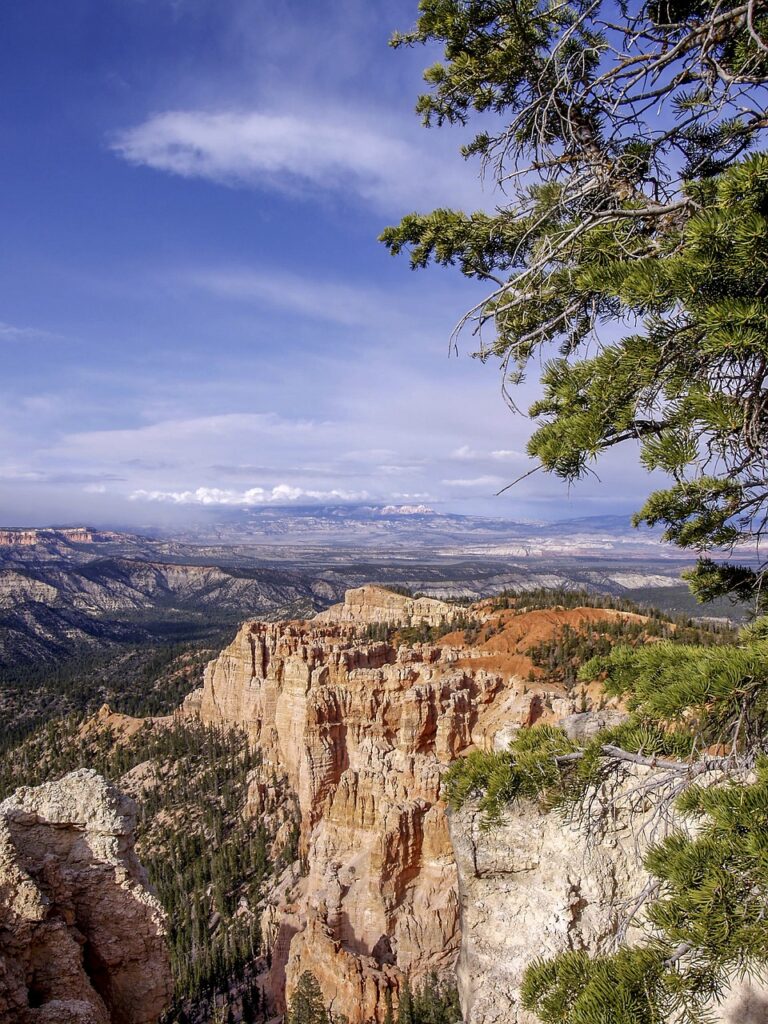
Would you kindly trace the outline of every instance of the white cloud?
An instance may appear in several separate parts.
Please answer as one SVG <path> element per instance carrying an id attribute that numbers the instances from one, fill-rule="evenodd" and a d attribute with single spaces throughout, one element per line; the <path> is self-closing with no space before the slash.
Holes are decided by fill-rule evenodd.
<path id="1" fill-rule="evenodd" d="M 461 461 L 478 461 L 489 459 L 496 461 L 525 459 L 528 458 L 525 452 L 511 449 L 504 449 L 489 451 L 482 451 L 476 450 L 465 444 L 457 448 L 451 452 L 450 458 Z"/>
<path id="2" fill-rule="evenodd" d="M 503 449 L 505 450 L 495 450 L 490 452 L 490 456 L 492 459 L 503 460 L 509 459 L 513 460 L 518 459 L 525 459 L 529 458 L 526 452 L 519 451 L 510 449 L 510 450 Z"/>
<path id="3" fill-rule="evenodd" d="M 447 486 L 463 488 L 476 488 L 495 487 L 503 482 L 501 477 L 493 475 L 483 475 L 472 478 L 446 479 L 441 482 Z"/>
<path id="4" fill-rule="evenodd" d="M 136 490 L 129 496 L 132 501 L 160 502 L 180 505 L 249 506 L 268 504 L 284 504 L 299 501 L 355 501 L 366 500 L 369 496 L 366 491 L 356 492 L 334 489 L 327 491 L 309 490 L 282 483 L 270 488 L 256 487 L 241 491 L 209 487 L 199 487 L 194 490 L 176 491 L 144 490 Z"/>
<path id="5" fill-rule="evenodd" d="M 452 451 L 450 457 L 459 460 L 474 460 L 479 458 L 479 454 L 471 449 L 469 445 L 463 445 Z"/>
<path id="6" fill-rule="evenodd" d="M 340 111 L 325 109 L 320 114 L 307 110 L 301 114 L 256 110 L 173 110 L 155 114 L 139 125 L 116 134 L 111 148 L 127 161 L 190 178 L 201 178 L 224 184 L 262 187 L 290 193 L 321 190 L 347 195 L 351 192 L 380 208 L 401 210 L 414 205 L 429 208 L 442 204 L 461 205 L 476 203 L 483 197 L 471 171 L 459 158 L 454 138 L 449 140 L 453 156 L 447 159 L 446 147 L 432 137 L 422 145 L 410 141 L 385 126 L 381 115 L 370 110 L 358 115 L 348 109 Z"/>
<path id="7" fill-rule="evenodd" d="M 29 470 L 16 465 L 0 465 L 0 479 L 12 481 L 35 481 L 44 479 L 44 474 L 36 470 Z"/>
<path id="8" fill-rule="evenodd" d="M 150 452 L 157 458 L 172 458 L 182 452 L 213 452 L 219 454 L 239 450 L 246 445 L 261 445 L 268 439 L 273 442 L 284 441 L 295 443 L 304 438 L 313 438 L 322 435 L 328 424 L 306 419 L 290 419 L 271 413 L 224 413 L 226 414 L 160 420 L 154 423 L 133 428 L 79 432 L 66 435 L 51 451 L 60 455 L 85 456 L 91 459 L 103 456 L 113 460 L 145 459 Z"/>
<path id="9" fill-rule="evenodd" d="M 49 340 L 58 338 L 59 336 L 47 331 L 31 327 L 21 327 L 0 321 L 0 340 L 15 342 L 19 342 L 37 340 Z"/>
<path id="10" fill-rule="evenodd" d="M 246 301 L 265 302 L 277 308 L 294 310 L 309 317 L 347 326 L 370 328 L 371 324 L 405 319 L 398 315 L 390 296 L 372 289 L 354 287 L 337 282 L 308 279 L 285 273 L 233 269 L 196 272 L 190 275 L 190 281 L 195 285 L 218 296 Z"/>

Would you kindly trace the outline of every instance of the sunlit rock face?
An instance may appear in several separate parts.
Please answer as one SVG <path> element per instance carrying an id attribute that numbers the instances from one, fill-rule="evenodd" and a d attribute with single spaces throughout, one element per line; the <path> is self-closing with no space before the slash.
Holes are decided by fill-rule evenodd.
<path id="1" fill-rule="evenodd" d="M 313 620 L 362 625 L 378 623 L 409 625 L 425 622 L 429 625 L 438 626 L 456 614 L 455 608 L 437 599 L 423 597 L 411 598 L 374 585 L 369 585 L 347 591 L 344 602 L 319 613 Z"/>
<path id="2" fill-rule="evenodd" d="M 538 1024 L 539 1018 L 522 1008 L 520 994 L 526 968 L 536 957 L 548 958 L 569 950 L 584 950 L 596 956 L 614 952 L 619 941 L 640 942 L 645 934 L 637 918 L 626 928 L 630 908 L 636 906 L 649 878 L 642 865 L 642 854 L 665 826 L 655 815 L 653 801 L 637 798 L 649 769 L 636 766 L 615 783 L 607 782 L 591 793 L 586 819 L 570 820 L 525 801 L 510 808 L 501 824 L 486 830 L 478 806 L 471 802 L 450 815 L 450 833 L 458 871 L 462 938 L 457 967 L 458 986 L 465 1024 Z M 768 1020 L 768 988 L 750 979 L 736 982 L 720 1004 L 712 1006 L 712 1024 L 766 1024 Z M 685 820 L 668 823 L 685 829 Z"/>
<path id="3" fill-rule="evenodd" d="M 416 986 L 430 971 L 452 977 L 460 944 L 460 914 L 456 865 L 440 790 L 440 777 L 450 761 L 473 747 L 491 748 L 522 725 L 555 720 L 579 710 L 560 686 L 529 679 L 532 664 L 523 651 L 564 623 L 576 624 L 615 614 L 583 609 L 497 615 L 480 606 L 472 613 L 485 632 L 470 645 L 461 629 L 442 636 L 437 644 L 408 646 L 365 639 L 372 623 L 416 625 L 423 621 L 448 628 L 457 608 L 436 600 L 418 601 L 371 586 L 348 593 L 345 602 L 306 622 L 248 623 L 206 671 L 204 687 L 186 700 L 184 712 L 212 724 L 244 727 L 278 774 L 285 772 L 300 806 L 302 876 L 280 886 L 266 909 L 263 932 L 272 946 L 272 995 L 279 1008 L 304 971 L 313 971 L 333 1012 L 346 1015 L 351 1024 L 384 1019 L 386 990 L 395 999 L 406 973 Z"/>
<path id="4" fill-rule="evenodd" d="M 146 889 L 146 878 L 133 850 L 136 805 L 92 770 L 78 770 L 57 781 L 34 788 L 22 788 L 0 805 L 0 1021 L 32 1024 L 155 1024 L 169 1003 L 172 984 L 165 939 L 165 920 L 158 902 Z"/>

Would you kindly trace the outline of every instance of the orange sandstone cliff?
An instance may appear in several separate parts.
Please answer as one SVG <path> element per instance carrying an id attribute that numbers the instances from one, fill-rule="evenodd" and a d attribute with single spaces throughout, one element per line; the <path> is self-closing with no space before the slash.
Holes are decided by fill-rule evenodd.
<path id="1" fill-rule="evenodd" d="M 561 721 L 577 711 L 574 700 L 558 685 L 538 681 L 524 650 L 566 624 L 577 625 L 621 614 L 591 608 L 529 612 L 495 611 L 490 602 L 473 607 L 474 630 L 470 639 L 450 624 L 462 609 L 434 600 L 416 600 L 371 585 L 347 593 L 345 602 L 309 621 L 245 623 L 230 646 L 208 666 L 203 688 L 186 699 L 182 713 L 207 723 L 243 727 L 263 752 L 264 764 L 254 779 L 252 808 L 267 807 L 265 777 L 284 779 L 297 798 L 301 820 L 300 861 L 286 872 L 264 906 L 263 931 L 272 955 L 267 989 L 277 1009 L 282 1009 L 304 971 L 313 971 L 334 1014 L 345 1014 L 351 1024 L 384 1019 L 387 989 L 395 1001 L 406 974 L 416 986 L 430 971 L 446 976 L 454 971 L 460 943 L 457 872 L 440 791 L 441 773 L 452 760 L 473 747 L 505 746 L 517 728 L 538 720 Z M 383 622 L 391 626 L 432 625 L 444 633 L 434 644 L 402 644 L 397 634 L 386 640 L 371 640 L 368 625 Z"/>

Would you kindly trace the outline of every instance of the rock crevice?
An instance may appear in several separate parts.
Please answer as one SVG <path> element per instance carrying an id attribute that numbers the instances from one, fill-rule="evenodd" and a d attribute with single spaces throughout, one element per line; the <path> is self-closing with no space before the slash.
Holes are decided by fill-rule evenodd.
<path id="1" fill-rule="evenodd" d="M 146 878 L 133 850 L 136 805 L 92 770 L 78 770 L 57 781 L 34 788 L 22 788 L 0 805 L 0 1020 L 34 1024 L 155 1024 L 171 997 L 171 977 L 165 941 L 165 919 L 157 901 L 146 888 Z"/>

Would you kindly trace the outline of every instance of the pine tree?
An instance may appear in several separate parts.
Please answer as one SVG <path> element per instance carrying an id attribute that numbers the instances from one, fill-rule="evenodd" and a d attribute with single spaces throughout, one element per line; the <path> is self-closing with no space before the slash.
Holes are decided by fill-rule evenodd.
<path id="1" fill-rule="evenodd" d="M 644 865 L 657 882 L 656 895 L 642 908 L 651 938 L 608 957 L 573 951 L 529 966 L 523 989 L 523 1004 L 546 1024 L 654 1024 L 660 1020 L 696 1024 L 706 1019 L 706 1006 L 743 972 L 763 974 L 768 964 L 768 784 L 768 617 L 742 630 L 734 642 L 705 646 L 664 640 L 639 647 L 620 645 L 582 667 L 583 678 L 604 674 L 607 693 L 621 697 L 631 713 L 626 723 L 598 734 L 586 747 L 580 747 L 558 729 L 544 725 L 521 731 L 508 750 L 498 753 L 476 752 L 451 766 L 443 791 L 454 807 L 477 796 L 488 825 L 500 820 L 511 800 L 543 796 L 545 805 L 573 810 L 603 781 L 638 763 L 652 769 L 676 797 L 676 814 L 696 819 L 694 836 L 677 829 L 647 851 Z"/>
<path id="2" fill-rule="evenodd" d="M 397 1024 L 416 1024 L 414 1016 L 413 1005 L 413 995 L 409 979 L 406 975 L 400 990 L 398 1003 L 397 1020 Z"/>
<path id="3" fill-rule="evenodd" d="M 310 972 L 304 972 L 300 978 L 286 1015 L 286 1024 L 332 1024 L 328 1011 L 324 1003 L 322 993 L 316 977 Z"/>
<path id="4" fill-rule="evenodd" d="M 667 540 L 700 551 L 760 537 L 768 501 L 768 291 L 768 156 L 745 154 L 763 140 L 766 128 L 764 89 L 768 81 L 768 4 L 755 0 L 749 15 L 735 2 L 625 4 L 488 0 L 422 0 L 416 29 L 393 40 L 395 46 L 437 42 L 445 56 L 424 73 L 429 88 L 416 107 L 427 125 L 468 124 L 476 113 L 485 114 L 481 127 L 464 148 L 502 188 L 496 213 L 441 210 L 408 216 L 381 236 L 392 253 L 409 252 L 412 267 L 456 264 L 466 276 L 488 282 L 493 290 L 464 319 L 479 339 L 479 358 L 500 360 L 508 400 L 530 364 L 545 359 L 541 397 L 529 411 L 539 425 L 528 446 L 536 466 L 570 481 L 583 477 L 602 454 L 620 443 L 639 444 L 644 467 L 670 473 L 672 486 L 651 495 L 636 520 L 665 526 Z M 760 582 L 767 566 L 724 565 L 704 558 L 691 580 L 701 598 L 724 594 L 766 605 Z M 641 327 L 621 340 L 602 328 L 629 322 Z"/>
<path id="5" fill-rule="evenodd" d="M 385 1017 L 384 1024 L 394 1024 L 394 1020 L 392 996 L 391 990 L 387 988 L 385 995 Z"/>
<path id="6" fill-rule="evenodd" d="M 670 485 L 650 494 L 634 521 L 663 526 L 665 539 L 700 556 L 688 580 L 700 601 L 724 594 L 768 611 L 768 561 L 757 545 L 768 524 L 768 156 L 753 150 L 765 140 L 768 73 L 768 2 L 729 2 L 543 3 L 538 0 L 421 0 L 416 29 L 393 40 L 394 46 L 437 43 L 444 56 L 425 73 L 429 90 L 417 104 L 426 125 L 467 124 L 480 112 L 483 124 L 464 149 L 501 188 L 496 213 L 444 210 L 409 215 L 381 235 L 391 253 L 409 252 L 412 268 L 450 264 L 493 289 L 463 319 L 452 341 L 469 324 L 478 340 L 478 357 L 499 359 L 508 403 L 530 364 L 544 360 L 540 396 L 529 410 L 537 425 L 527 448 L 536 466 L 571 482 L 585 475 L 604 453 L 627 442 L 636 445 L 645 468 L 669 474 Z M 510 801 L 535 797 L 552 807 L 575 808 L 601 780 L 640 763 L 678 795 L 677 813 L 698 817 L 696 838 L 676 832 L 648 852 L 647 867 L 658 881 L 658 895 L 643 908 L 652 938 L 606 958 L 573 952 L 529 968 L 524 1003 L 547 1024 L 699 1024 L 706 1004 L 740 971 L 764 971 L 768 963 L 768 901 L 766 832 L 768 805 L 768 622 L 765 618 L 727 644 L 626 641 L 581 667 L 582 682 L 605 676 L 607 692 L 622 696 L 631 712 L 628 721 L 581 748 L 552 726 L 522 730 L 507 752 L 476 752 L 449 770 L 444 792 L 453 805 L 477 797 L 488 824 L 502 817 Z M 559 668 L 570 684 L 582 652 L 565 636 L 535 654 L 542 666 Z M 755 563 L 724 562 L 710 553 L 750 542 Z"/>

